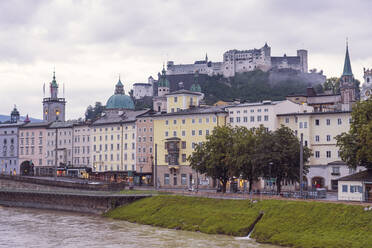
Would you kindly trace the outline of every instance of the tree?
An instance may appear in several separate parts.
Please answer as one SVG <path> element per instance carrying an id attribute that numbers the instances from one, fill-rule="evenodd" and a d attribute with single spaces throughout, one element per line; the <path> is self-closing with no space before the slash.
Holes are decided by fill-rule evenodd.
<path id="1" fill-rule="evenodd" d="M 332 91 L 333 94 L 337 94 L 340 93 L 340 78 L 336 77 L 332 77 L 330 78 L 329 78 L 324 82 L 323 87 L 324 91 Z"/>
<path id="2" fill-rule="evenodd" d="M 253 191 L 252 190 L 253 181 L 257 181 L 260 174 L 260 168 L 256 161 L 255 157 L 256 149 L 256 142 L 257 140 L 252 130 L 249 130 L 245 127 L 235 127 L 234 130 L 234 135 L 233 158 L 240 175 L 244 179 L 248 180 L 249 184 L 249 192 Z"/>
<path id="3" fill-rule="evenodd" d="M 100 117 L 105 107 L 103 106 L 101 102 L 96 102 L 94 107 L 93 108 L 90 104 L 87 108 L 86 113 L 85 111 L 85 116 L 86 120 L 94 120 Z"/>
<path id="4" fill-rule="evenodd" d="M 352 120 L 349 132 L 340 134 L 336 138 L 340 153 L 341 159 L 346 162 L 349 167 L 354 169 L 358 166 L 363 166 L 368 169 L 372 169 L 372 99 L 366 100 L 368 101 L 359 102 L 355 105 L 351 114 Z"/>
<path id="5" fill-rule="evenodd" d="M 260 158 L 261 163 L 264 169 L 264 173 L 263 176 L 268 176 L 272 178 L 276 178 L 277 191 L 278 195 L 281 191 L 281 183 L 284 181 L 300 181 L 299 171 L 300 169 L 300 141 L 291 129 L 282 125 L 280 128 L 273 132 L 260 132 L 260 145 L 259 149 L 261 149 Z M 306 164 L 311 155 L 311 151 L 308 147 L 304 147 L 303 157 L 304 161 L 303 174 L 308 173 L 308 167 Z"/>
<path id="6" fill-rule="evenodd" d="M 225 193 L 226 189 L 227 182 L 237 174 L 237 170 L 235 162 L 233 158 L 233 146 L 234 142 L 233 137 L 233 129 L 227 125 L 222 127 L 215 127 L 211 135 L 207 136 L 206 141 L 201 144 L 196 145 L 194 152 L 188 158 L 190 165 L 193 169 L 214 179 L 218 179 L 222 184 L 222 192 Z"/>

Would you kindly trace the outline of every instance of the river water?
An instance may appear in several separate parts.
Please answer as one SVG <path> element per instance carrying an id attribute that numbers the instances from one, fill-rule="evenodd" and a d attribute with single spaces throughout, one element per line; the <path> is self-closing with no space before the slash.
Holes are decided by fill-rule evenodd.
<path id="1" fill-rule="evenodd" d="M 32 248 L 49 247 L 77 248 L 84 247 L 92 248 L 141 247 L 225 247 L 241 247 L 274 248 L 278 246 L 259 244 L 252 240 L 220 235 L 209 235 L 200 233 L 166 229 L 108 219 L 97 215 L 91 215 L 67 212 L 30 209 L 0 207 L 0 247 L 7 247 L 11 248 L 22 247 Z"/>

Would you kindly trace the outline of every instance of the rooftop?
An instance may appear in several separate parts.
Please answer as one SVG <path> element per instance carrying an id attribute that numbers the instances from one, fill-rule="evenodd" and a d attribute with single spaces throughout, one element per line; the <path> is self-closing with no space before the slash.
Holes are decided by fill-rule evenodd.
<path id="1" fill-rule="evenodd" d="M 150 112 L 142 116 L 145 117 L 154 117 L 173 116 L 184 115 L 203 114 L 212 114 L 223 113 L 227 113 L 224 109 L 224 107 L 222 106 L 207 106 L 203 107 L 195 107 L 184 110 L 181 110 L 176 112 L 170 113 Z"/>
<path id="2" fill-rule="evenodd" d="M 365 170 L 351 175 L 339 178 L 338 181 L 365 181 L 372 182 L 372 170 Z"/>
<path id="3" fill-rule="evenodd" d="M 126 110 L 124 111 L 106 111 L 103 115 L 102 117 L 92 123 L 93 126 L 97 125 L 116 124 L 132 122 L 135 122 L 137 116 L 142 115 L 149 111 L 150 110 L 144 110 L 136 111 L 130 110 Z"/>

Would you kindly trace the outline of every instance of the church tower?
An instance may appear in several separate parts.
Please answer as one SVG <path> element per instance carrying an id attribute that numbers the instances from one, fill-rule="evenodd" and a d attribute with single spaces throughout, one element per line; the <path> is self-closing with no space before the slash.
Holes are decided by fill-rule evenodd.
<path id="1" fill-rule="evenodd" d="M 12 111 L 10 117 L 11 115 L 11 119 L 10 122 L 12 123 L 16 123 L 18 122 L 20 118 L 20 114 L 15 105 L 14 108 Z"/>
<path id="2" fill-rule="evenodd" d="M 54 121 L 65 121 L 65 105 L 66 103 L 65 98 L 58 98 L 58 89 L 59 87 L 56 81 L 55 72 L 53 72 L 53 78 L 52 83 L 51 81 L 49 85 L 50 87 L 50 97 L 48 98 L 44 98 L 43 101 L 43 121 L 49 122 Z"/>
<path id="3" fill-rule="evenodd" d="M 348 48 L 348 44 L 346 44 L 346 52 L 344 66 L 343 73 L 340 79 L 340 90 L 341 96 L 342 110 L 351 110 L 351 106 L 356 100 L 356 95 L 355 82 L 352 71 L 349 54 Z"/>
<path id="4" fill-rule="evenodd" d="M 158 96 L 164 96 L 164 95 L 169 93 L 170 91 L 170 85 L 168 79 L 166 77 L 166 72 L 163 64 L 163 69 L 159 79 L 158 82 Z"/>

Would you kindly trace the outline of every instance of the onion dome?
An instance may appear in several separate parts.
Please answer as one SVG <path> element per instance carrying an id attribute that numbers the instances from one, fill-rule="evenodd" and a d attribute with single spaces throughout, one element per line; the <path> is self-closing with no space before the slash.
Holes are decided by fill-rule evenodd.
<path id="1" fill-rule="evenodd" d="M 125 95 L 124 88 L 124 87 L 119 77 L 119 80 L 115 87 L 115 90 L 114 95 L 111 96 L 108 100 L 106 104 L 106 109 L 134 109 L 134 103 L 131 97 L 127 95 Z"/>

